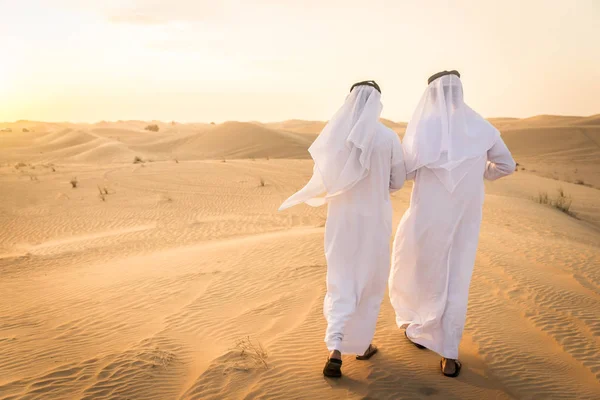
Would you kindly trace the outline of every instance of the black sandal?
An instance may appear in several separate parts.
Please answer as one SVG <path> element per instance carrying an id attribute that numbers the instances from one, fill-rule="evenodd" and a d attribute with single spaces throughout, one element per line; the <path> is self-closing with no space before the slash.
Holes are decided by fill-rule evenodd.
<path id="1" fill-rule="evenodd" d="M 334 378 L 340 378 L 342 375 L 341 371 L 342 361 L 341 359 L 336 359 L 328 358 L 328 359 L 323 370 L 323 375 L 327 377 Z"/>
<path id="2" fill-rule="evenodd" d="M 367 360 L 369 359 L 378 352 L 378 348 L 375 346 L 371 344 L 370 344 L 368 348 L 363 355 L 357 355 L 356 358 L 358 360 Z"/>
<path id="3" fill-rule="evenodd" d="M 458 360 L 453 360 L 455 364 L 455 369 L 454 373 L 450 374 L 448 374 L 444 372 L 443 363 L 444 358 L 443 357 L 440 361 L 440 367 L 442 372 L 445 376 L 455 378 L 453 377 L 458 377 L 460 373 L 462 365 Z M 449 360 L 451 359 L 447 359 L 445 360 Z"/>
<path id="4" fill-rule="evenodd" d="M 421 349 L 426 349 L 426 347 L 420 344 L 413 342 L 408 336 L 405 330 L 405 335 L 408 340 L 414 345 L 418 348 Z"/>

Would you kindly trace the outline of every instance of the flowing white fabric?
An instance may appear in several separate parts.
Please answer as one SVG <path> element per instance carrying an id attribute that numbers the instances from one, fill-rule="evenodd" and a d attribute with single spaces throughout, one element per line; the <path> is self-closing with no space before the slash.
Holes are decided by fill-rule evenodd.
<path id="1" fill-rule="evenodd" d="M 403 143 L 407 173 L 409 174 L 425 166 L 434 170 L 435 174 L 449 191 L 453 191 L 460 181 L 468 171 L 475 158 L 479 157 L 493 146 L 500 134 L 497 129 L 473 110 L 464 102 L 462 84 L 459 77 L 455 75 L 446 75 L 431 82 L 426 89 L 407 127 Z"/>
<path id="2" fill-rule="evenodd" d="M 368 174 L 374 138 L 376 133 L 382 107 L 380 94 L 373 86 L 356 86 L 347 97 L 341 108 L 337 111 L 311 146 L 309 152 L 315 164 L 312 177 L 306 186 L 288 199 L 280 206 L 279 211 L 304 202 L 312 206 L 321 206 L 330 198 L 343 193 L 351 188 Z"/>
<path id="3" fill-rule="evenodd" d="M 380 109 L 379 93 L 369 87 L 359 86 L 352 91 L 343 107 L 337 113 L 310 149 L 315 163 L 313 176 L 307 185 L 283 204 L 282 208 L 303 202 L 315 205 L 326 201 L 328 205 L 324 247 L 327 264 L 327 291 L 324 301 L 324 315 L 328 323 L 324 339 L 329 350 L 338 350 L 344 354 L 363 354 L 371 342 L 389 274 L 390 251 L 389 242 L 392 226 L 392 210 L 389 192 L 402 188 L 406 175 L 401 144 L 397 134 L 378 121 Z M 325 193 L 325 197 L 315 200 L 315 196 Z"/>
<path id="4" fill-rule="evenodd" d="M 469 287 L 477 249 L 484 194 L 483 178 L 496 179 L 514 172 L 515 163 L 497 131 L 481 121 L 481 117 L 462 103 L 462 89 L 457 76 L 445 76 L 431 83 L 415 115 L 417 119 L 410 122 L 412 126 L 409 139 L 404 141 L 404 152 L 408 172 L 415 180 L 409 209 L 405 213 L 398 227 L 392 250 L 392 268 L 389 279 L 389 295 L 396 314 L 398 327 L 407 326 L 406 333 L 412 341 L 420 344 L 447 358 L 458 359 L 458 349 L 465 323 Z M 465 112 L 453 118 L 451 112 L 457 113 L 461 108 Z M 432 101 L 430 96 L 444 96 L 444 101 L 437 97 Z M 460 96 L 455 96 L 456 89 L 460 89 Z M 444 81 L 448 83 L 449 90 L 445 90 Z M 425 107 L 424 102 L 434 104 Z"/>

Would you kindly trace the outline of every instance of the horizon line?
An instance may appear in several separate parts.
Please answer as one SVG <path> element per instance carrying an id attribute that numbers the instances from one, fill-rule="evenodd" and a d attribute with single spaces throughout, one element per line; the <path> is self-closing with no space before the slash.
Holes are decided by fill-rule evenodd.
<path id="1" fill-rule="evenodd" d="M 93 125 L 103 123 L 138 122 L 150 123 L 177 124 L 222 124 L 230 122 L 270 124 L 293 121 L 312 122 L 327 122 L 328 120 L 290 118 L 285 120 L 268 121 L 248 120 L 236 120 L 212 121 L 208 122 L 200 121 L 181 121 L 173 120 L 169 121 L 163 120 L 129 119 L 107 120 L 101 120 L 93 122 L 83 121 L 55 121 L 31 120 L 21 119 L 13 121 L 1 121 L 0 124 L 36 123 L 72 124 L 82 124 Z M 587 118 L 596 116 L 600 116 L 600 112 L 595 114 L 585 115 L 540 114 L 521 118 L 517 117 L 499 116 L 495 117 L 483 117 L 487 120 L 498 119 L 509 119 L 522 120 L 540 117 L 584 118 Z M 385 118 L 381 117 L 380 119 L 389 121 L 397 124 L 404 123 L 408 123 L 408 121 L 393 120 L 389 118 Z"/>

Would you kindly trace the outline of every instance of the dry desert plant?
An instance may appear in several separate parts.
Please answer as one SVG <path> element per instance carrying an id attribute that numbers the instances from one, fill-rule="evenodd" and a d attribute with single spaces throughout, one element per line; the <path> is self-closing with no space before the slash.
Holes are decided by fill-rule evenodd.
<path id="1" fill-rule="evenodd" d="M 572 199 L 571 196 L 565 194 L 564 190 L 561 188 L 557 189 L 558 195 L 554 198 L 550 197 L 547 192 L 539 192 L 538 197 L 533 199 L 538 203 L 551 206 L 569 215 L 574 215 L 570 211 L 570 207 L 572 203 Z"/>
<path id="2" fill-rule="evenodd" d="M 143 163 L 144 161 L 141 157 L 137 156 L 135 156 L 133 162 L 135 164 Z"/>
<path id="3" fill-rule="evenodd" d="M 267 361 L 268 355 L 266 351 L 258 340 L 254 342 L 249 336 L 245 337 L 237 340 L 235 344 L 234 349 L 240 351 L 240 355 L 242 358 L 246 358 L 253 362 L 254 364 L 262 367 L 268 370 L 268 365 Z"/>
<path id="4" fill-rule="evenodd" d="M 263 187 L 265 186 L 265 181 L 263 177 L 260 177 L 260 186 Z"/>
<path id="5" fill-rule="evenodd" d="M 571 196 L 566 195 L 563 189 L 559 187 L 558 191 L 558 195 L 554 201 L 552 205 L 559 210 L 567 214 L 570 214 L 569 210 L 572 202 L 572 200 Z"/>
<path id="6" fill-rule="evenodd" d="M 164 368 L 168 366 L 175 358 L 174 354 L 166 351 L 160 350 L 157 347 L 155 353 L 151 357 L 151 362 L 152 368 L 160 367 Z"/>
<path id="7" fill-rule="evenodd" d="M 99 185 L 98 188 L 99 192 L 99 196 L 102 201 L 106 201 L 106 194 L 108 193 L 104 193 L 102 189 L 101 189 Z"/>
<path id="8" fill-rule="evenodd" d="M 165 202 L 169 202 L 167 203 L 173 202 L 173 199 L 171 195 L 167 193 L 162 193 L 164 194 L 160 195 L 160 200 L 161 200 Z"/>
<path id="9" fill-rule="evenodd" d="M 539 192 L 538 196 L 536 199 L 536 201 L 540 204 L 549 204 L 550 202 L 550 200 L 547 192 Z"/>
<path id="10" fill-rule="evenodd" d="M 147 126 L 143 129 L 154 132 L 158 132 L 159 130 L 159 126 L 156 124 L 152 124 Z"/>
<path id="11" fill-rule="evenodd" d="M 70 183 L 72 186 L 72 188 L 77 188 L 78 184 L 78 182 L 77 177 L 73 177 L 70 181 Z"/>

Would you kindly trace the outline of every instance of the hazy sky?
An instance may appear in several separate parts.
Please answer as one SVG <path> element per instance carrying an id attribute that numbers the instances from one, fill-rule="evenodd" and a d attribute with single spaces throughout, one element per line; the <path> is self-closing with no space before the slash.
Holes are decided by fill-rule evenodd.
<path id="1" fill-rule="evenodd" d="M 159 0 L 0 0 L 0 121 L 27 119 L 51 121 L 90 121 L 128 119 L 192 121 L 326 119 L 340 106 L 352 82 L 375 78 L 383 90 L 384 118 L 408 121 L 431 74 L 444 69 L 457 69 L 462 73 L 466 101 L 484 116 L 529 116 L 539 114 L 591 115 L 600 112 L 600 0 L 457 1 L 251 0 L 239 1 Z"/>

